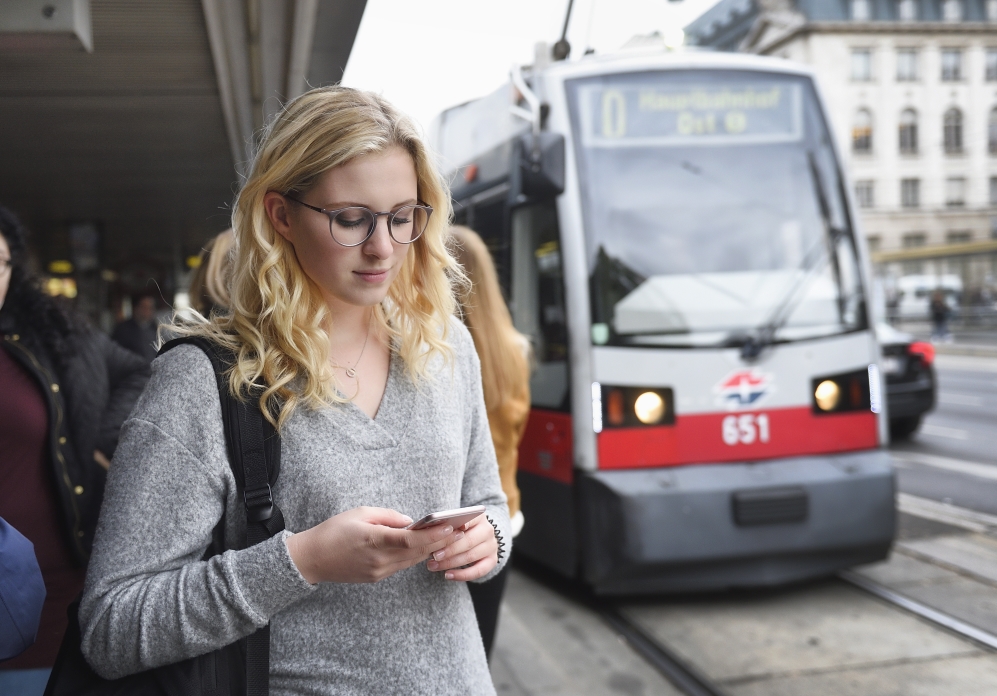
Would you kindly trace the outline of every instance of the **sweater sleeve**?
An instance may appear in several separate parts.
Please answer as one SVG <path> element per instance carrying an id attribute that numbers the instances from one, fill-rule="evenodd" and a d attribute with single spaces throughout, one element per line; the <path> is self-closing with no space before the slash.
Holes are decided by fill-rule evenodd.
<path id="1" fill-rule="evenodd" d="M 208 358 L 194 346 L 179 346 L 154 362 L 153 377 L 124 428 L 109 475 L 80 612 L 83 654 L 103 677 L 114 678 L 199 655 L 232 643 L 266 624 L 275 613 L 313 590 L 296 569 L 286 547 L 287 531 L 255 546 L 201 560 L 211 540 L 213 527 L 225 516 L 228 547 L 245 526 L 227 458 L 220 406 L 214 375 Z"/>
<path id="2" fill-rule="evenodd" d="M 474 582 L 485 582 L 498 574 L 509 558 L 512 538 L 507 500 L 501 485 L 497 460 L 488 422 L 483 394 L 480 362 L 476 353 L 469 333 L 462 323 L 454 319 L 453 332 L 458 365 L 461 375 L 466 406 L 465 413 L 465 439 L 467 447 L 466 467 L 462 487 L 462 506 L 485 505 L 487 518 L 494 524 L 497 536 L 505 548 L 500 548 L 499 564 L 490 572 Z"/>

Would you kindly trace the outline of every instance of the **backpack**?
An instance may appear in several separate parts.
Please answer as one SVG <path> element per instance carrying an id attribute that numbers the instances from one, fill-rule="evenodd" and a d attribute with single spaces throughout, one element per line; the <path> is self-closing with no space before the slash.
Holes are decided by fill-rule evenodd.
<path id="1" fill-rule="evenodd" d="M 68 608 L 69 623 L 47 686 L 43 696 L 242 696 L 267 696 L 269 692 L 269 624 L 242 640 L 209 653 L 114 680 L 103 679 L 90 668 L 81 653 L 81 635 L 78 618 L 79 598 Z M 282 531 L 285 527 L 282 513 L 273 500 L 272 490 L 280 471 L 280 437 L 273 425 L 264 417 L 255 398 L 236 399 L 229 392 L 228 381 L 224 374 L 234 360 L 233 354 L 208 340 L 198 337 L 183 337 L 166 342 L 159 351 L 160 355 L 181 344 L 192 344 L 204 351 L 211 360 L 217 380 L 230 466 L 244 501 L 247 521 L 245 547 L 255 545 Z M 213 530 L 211 543 L 205 553 L 203 560 L 224 552 L 224 515 Z"/>

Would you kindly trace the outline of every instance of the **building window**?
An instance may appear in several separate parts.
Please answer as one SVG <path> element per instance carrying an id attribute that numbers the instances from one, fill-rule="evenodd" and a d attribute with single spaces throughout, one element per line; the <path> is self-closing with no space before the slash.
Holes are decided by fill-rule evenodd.
<path id="1" fill-rule="evenodd" d="M 989 204 L 992 206 L 997 206 L 997 177 L 990 177 L 989 182 Z"/>
<path id="2" fill-rule="evenodd" d="M 851 53 L 851 76 L 853 81 L 860 82 L 868 82 L 872 80 L 872 53 L 871 49 L 864 48 L 860 49 L 853 49 Z"/>
<path id="3" fill-rule="evenodd" d="M 874 208 L 874 182 L 870 180 L 864 180 L 855 182 L 855 191 L 857 203 L 860 208 Z"/>
<path id="4" fill-rule="evenodd" d="M 988 149 L 990 154 L 997 155 L 997 107 L 995 107 L 989 112 L 988 123 Z"/>
<path id="5" fill-rule="evenodd" d="M 897 81 L 903 82 L 916 81 L 918 78 L 918 53 L 917 49 L 903 48 L 897 50 L 897 72 L 896 77 Z"/>
<path id="6" fill-rule="evenodd" d="M 958 244 L 967 243 L 972 241 L 972 231 L 951 231 L 946 233 L 946 242 L 949 244 Z"/>
<path id="7" fill-rule="evenodd" d="M 962 49 L 942 49 L 941 55 L 942 63 L 942 70 L 941 77 L 942 81 L 951 82 L 961 81 L 962 77 Z"/>
<path id="8" fill-rule="evenodd" d="M 997 21 L 997 0 L 986 0 L 986 19 L 992 22 Z"/>
<path id="9" fill-rule="evenodd" d="M 997 48 L 987 48 L 985 54 L 985 77 L 986 81 L 997 81 Z"/>
<path id="10" fill-rule="evenodd" d="M 925 246 L 927 241 L 927 237 L 925 233 L 921 232 L 914 232 L 912 233 L 907 233 L 903 235 L 901 241 L 903 248 L 912 248 Z"/>
<path id="11" fill-rule="evenodd" d="M 872 149 L 872 117 L 871 112 L 867 109 L 859 109 L 856 114 L 852 134 L 853 153 L 866 154 L 871 153 Z"/>
<path id="12" fill-rule="evenodd" d="M 918 13 L 917 0 L 900 0 L 897 4 L 897 16 L 900 21 L 915 21 L 918 17 Z"/>
<path id="13" fill-rule="evenodd" d="M 907 109 L 901 112 L 899 130 L 899 148 L 901 153 L 909 155 L 916 154 L 918 149 L 918 125 L 917 113 L 912 109 Z"/>
<path id="14" fill-rule="evenodd" d="M 952 208 L 965 207 L 965 199 L 966 179 L 962 177 L 948 177 L 946 180 L 945 198 L 946 206 Z"/>
<path id="15" fill-rule="evenodd" d="M 962 0 L 943 0 L 942 5 L 942 20 L 948 22 L 958 22 L 962 20 L 963 16 L 963 7 Z"/>
<path id="16" fill-rule="evenodd" d="M 851 0 L 851 18 L 856 21 L 867 21 L 871 19 L 871 4 L 870 0 Z"/>
<path id="17" fill-rule="evenodd" d="M 957 108 L 953 107 L 946 111 L 944 115 L 943 137 L 944 149 L 946 153 L 953 154 L 961 153 L 963 149 L 963 121 L 962 112 Z"/>
<path id="18" fill-rule="evenodd" d="M 917 208 L 920 204 L 920 180 L 916 178 L 907 178 L 901 180 L 901 205 L 905 208 Z"/>
<path id="19" fill-rule="evenodd" d="M 882 242 L 882 238 L 878 235 L 868 235 L 866 239 L 868 249 L 873 252 L 877 251 L 881 248 Z"/>

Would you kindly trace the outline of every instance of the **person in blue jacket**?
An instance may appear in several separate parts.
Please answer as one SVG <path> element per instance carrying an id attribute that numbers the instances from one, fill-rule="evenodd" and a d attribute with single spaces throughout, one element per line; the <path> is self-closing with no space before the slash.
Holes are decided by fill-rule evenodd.
<path id="1" fill-rule="evenodd" d="M 26 650 L 35 640 L 46 592 L 43 579 L 32 543 L 0 516 L 0 661 L 12 658 Z"/>

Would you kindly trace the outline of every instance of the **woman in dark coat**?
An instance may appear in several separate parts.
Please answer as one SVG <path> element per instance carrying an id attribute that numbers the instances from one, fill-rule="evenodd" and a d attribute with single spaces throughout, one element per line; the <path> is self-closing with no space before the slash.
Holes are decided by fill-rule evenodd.
<path id="1" fill-rule="evenodd" d="M 41 694 L 65 629 L 67 605 L 80 593 L 103 491 L 106 468 L 116 446 L 119 428 L 130 412 L 149 376 L 148 364 L 65 310 L 41 290 L 40 281 L 29 270 L 24 230 L 13 214 L 0 206 L 0 476 L 0 515 L 32 541 L 46 585 L 47 595 L 35 644 L 15 659 L 0 664 L 0 693 Z"/>

